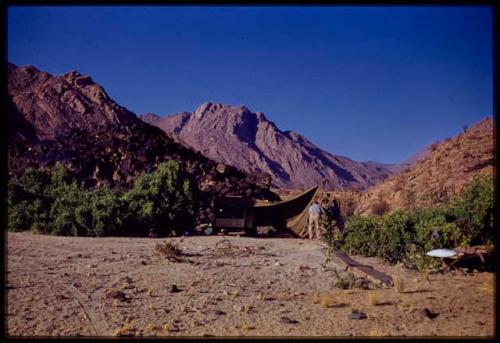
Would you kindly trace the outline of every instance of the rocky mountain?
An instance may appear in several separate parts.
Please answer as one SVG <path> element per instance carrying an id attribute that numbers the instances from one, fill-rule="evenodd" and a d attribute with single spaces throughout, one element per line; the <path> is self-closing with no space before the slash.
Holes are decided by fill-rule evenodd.
<path id="1" fill-rule="evenodd" d="M 489 175 L 493 174 L 495 157 L 494 152 L 494 125 L 492 117 L 487 117 L 466 131 L 456 136 L 433 144 L 422 150 L 410 167 L 381 183 L 369 189 L 360 197 L 357 212 L 363 214 L 368 214 L 376 212 L 375 208 L 383 205 L 388 210 L 403 208 L 407 209 L 429 205 L 445 201 L 460 193 L 466 183 L 475 175 L 480 174 Z"/>
<path id="2" fill-rule="evenodd" d="M 70 128 L 76 128 L 83 129 L 101 127 L 108 125 L 135 121 L 135 114 L 129 111 L 112 100 L 101 86 L 95 83 L 90 76 L 82 75 L 76 71 L 72 71 L 60 76 L 53 76 L 32 66 L 27 66 L 19 68 L 9 63 L 8 68 L 9 76 L 8 93 L 13 103 L 19 112 L 23 114 L 25 120 L 32 124 L 37 138 L 42 140 L 54 138 L 62 132 Z"/>
<path id="3" fill-rule="evenodd" d="M 261 112 L 254 113 L 244 106 L 231 106 L 215 103 L 204 103 L 192 113 L 184 112 L 162 117 L 151 113 L 139 116 L 144 121 L 157 126 L 166 132 L 178 137 L 180 141 L 214 160 L 235 166 L 248 172 L 265 172 L 271 175 L 273 186 L 279 188 L 306 188 L 320 183 L 324 177 L 328 180 L 327 189 L 353 189 L 362 190 L 378 183 L 393 174 L 393 166 L 372 162 L 357 162 L 346 157 L 333 155 L 319 148 L 300 134 L 290 131 L 282 131 Z"/>
<path id="4" fill-rule="evenodd" d="M 178 143 L 169 137 L 161 130 L 138 119 L 136 115 L 110 99 L 102 87 L 94 83 L 91 78 L 73 71 L 61 76 L 53 76 L 32 66 L 18 67 L 9 63 L 8 70 L 8 119 L 9 125 L 8 170 L 10 176 L 22 174 L 28 167 L 51 166 L 57 164 L 63 164 L 73 171 L 82 184 L 87 187 L 99 187 L 105 184 L 115 187 L 128 188 L 139 174 L 153 170 L 161 162 L 174 159 L 180 162 L 197 181 L 204 208 L 200 215 L 201 221 L 210 216 L 210 197 L 214 195 L 246 195 L 261 199 L 278 200 L 278 196 L 269 190 L 269 180 L 267 175 L 246 173 L 232 166 L 214 162 L 201 154 Z"/>

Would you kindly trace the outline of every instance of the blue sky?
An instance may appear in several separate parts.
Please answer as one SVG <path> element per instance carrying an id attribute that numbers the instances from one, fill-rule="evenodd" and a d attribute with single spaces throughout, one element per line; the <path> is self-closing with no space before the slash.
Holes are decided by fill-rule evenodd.
<path id="1" fill-rule="evenodd" d="M 386 7 L 216 7 L 212 6 L 160 7 L 8 7 L 8 60 L 18 65 L 31 64 L 52 74 L 61 74 L 73 69 L 90 75 L 119 103 L 135 113 L 153 112 L 162 115 L 183 111 L 191 112 L 202 103 L 207 101 L 246 106 L 254 112 L 261 111 L 281 129 L 299 132 L 323 149 L 361 161 L 400 162 L 430 143 L 459 133 L 464 125 L 470 125 L 493 113 L 492 11 L 490 7 Z"/>

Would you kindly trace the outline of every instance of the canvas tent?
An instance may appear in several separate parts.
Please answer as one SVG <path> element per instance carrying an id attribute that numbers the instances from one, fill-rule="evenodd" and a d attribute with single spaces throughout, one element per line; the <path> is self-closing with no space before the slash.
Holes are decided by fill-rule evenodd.
<path id="1" fill-rule="evenodd" d="M 316 194 L 318 187 L 317 185 L 289 199 L 276 202 L 269 202 L 257 200 L 247 197 L 226 197 L 217 199 L 215 226 L 224 226 L 246 228 L 254 228 L 260 226 L 271 226 L 281 229 L 286 228 L 292 231 L 294 235 L 303 238 L 307 237 L 307 231 L 308 209 Z"/>

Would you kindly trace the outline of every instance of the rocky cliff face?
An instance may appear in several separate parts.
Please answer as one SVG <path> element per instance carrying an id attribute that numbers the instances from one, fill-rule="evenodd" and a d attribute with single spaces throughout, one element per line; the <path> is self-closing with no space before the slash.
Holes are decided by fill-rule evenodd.
<path id="1" fill-rule="evenodd" d="M 184 112 L 162 117 L 152 114 L 139 116 L 145 121 L 160 128 L 164 131 L 176 136 L 183 142 L 211 159 L 232 165 L 249 172 L 265 172 L 271 174 L 273 186 L 287 188 L 306 188 L 320 183 L 324 177 L 328 180 L 327 188 L 363 190 L 394 174 L 391 166 L 372 162 L 361 163 L 342 156 L 336 156 L 318 148 L 311 142 L 299 134 L 291 131 L 283 132 L 261 112 L 254 113 L 244 106 L 231 106 L 213 103 L 204 103 L 192 113 Z"/>
<path id="2" fill-rule="evenodd" d="M 107 125 L 135 121 L 135 115 L 112 100 L 107 94 L 104 89 L 93 81 L 90 76 L 82 75 L 76 71 L 72 71 L 60 76 L 53 76 L 32 66 L 27 66 L 19 68 L 9 63 L 8 67 L 9 73 L 8 92 L 12 102 L 27 122 L 31 123 L 38 139 L 52 139 L 63 132 L 73 128 L 84 129 L 93 129 Z"/>
<path id="3" fill-rule="evenodd" d="M 61 76 L 53 76 L 31 66 L 19 67 L 9 63 L 8 88 L 8 106 L 9 130 L 8 165 L 9 175 L 19 175 L 29 167 L 51 166 L 59 163 L 65 165 L 75 173 L 82 184 L 87 187 L 98 187 L 105 184 L 115 187 L 129 188 L 139 174 L 154 170 L 159 163 L 174 159 L 183 164 L 198 182 L 204 207 L 200 215 L 202 221 L 210 215 L 209 200 L 212 195 L 246 195 L 261 199 L 278 200 L 278 196 L 269 190 L 269 181 L 265 175 L 255 174 L 250 175 L 229 165 L 217 163 L 168 137 L 163 131 L 138 119 L 135 114 L 120 106 L 110 99 L 102 87 L 94 83 L 90 77 L 81 75 L 77 72 L 71 72 Z"/>
<path id="4" fill-rule="evenodd" d="M 435 143 L 424 149 L 407 169 L 366 191 L 359 199 L 358 212 L 362 214 L 369 214 L 374 212 L 374 205 L 385 202 L 389 210 L 400 208 L 406 209 L 425 206 L 445 201 L 460 193 L 466 183 L 475 175 L 480 174 L 489 175 L 493 174 L 495 157 L 494 152 L 494 125 L 492 117 L 487 117 L 466 131 L 454 137 Z"/>

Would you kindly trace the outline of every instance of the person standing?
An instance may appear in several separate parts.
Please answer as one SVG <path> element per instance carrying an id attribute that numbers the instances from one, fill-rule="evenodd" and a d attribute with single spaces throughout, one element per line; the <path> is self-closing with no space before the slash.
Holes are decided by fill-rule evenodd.
<path id="1" fill-rule="evenodd" d="M 343 219 L 341 213 L 340 205 L 339 201 L 335 198 L 334 198 L 331 203 L 327 211 L 331 219 L 335 220 L 336 224 L 339 229 L 340 233 L 344 231 L 344 224 Z"/>
<path id="2" fill-rule="evenodd" d="M 320 216 L 323 211 L 317 200 L 314 200 L 314 201 L 309 208 L 308 212 L 309 216 L 309 220 L 308 222 L 309 224 L 308 229 L 309 239 L 313 239 L 313 235 L 312 226 L 314 223 L 315 227 L 317 240 L 318 239 L 320 238 L 320 234 L 319 223 Z"/>

